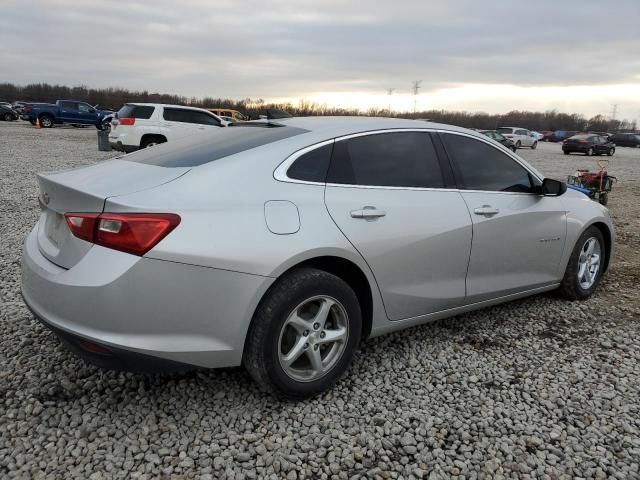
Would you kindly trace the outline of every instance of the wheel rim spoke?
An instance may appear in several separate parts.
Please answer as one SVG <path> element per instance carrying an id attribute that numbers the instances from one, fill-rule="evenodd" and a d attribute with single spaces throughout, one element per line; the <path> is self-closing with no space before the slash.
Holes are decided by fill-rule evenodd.
<path id="1" fill-rule="evenodd" d="M 281 361 L 288 366 L 295 362 L 302 354 L 305 350 L 305 346 L 307 343 L 305 338 L 300 337 L 295 344 L 291 349 L 285 356 L 281 358 Z"/>
<path id="2" fill-rule="evenodd" d="M 308 321 L 295 314 L 288 320 L 288 325 L 294 328 L 298 333 L 302 335 L 303 333 L 311 328 L 311 326 Z"/>
<path id="3" fill-rule="evenodd" d="M 346 328 L 338 328 L 340 329 L 324 330 L 325 336 L 318 341 L 318 343 L 327 344 L 346 340 L 347 332 Z"/>
<path id="4" fill-rule="evenodd" d="M 319 310 L 314 318 L 314 323 L 319 323 L 319 329 L 323 329 L 324 327 L 332 307 L 336 303 L 329 299 L 324 299 L 320 306 Z"/>
<path id="5" fill-rule="evenodd" d="M 313 374 L 311 378 L 316 378 L 320 376 L 324 373 L 324 367 L 321 354 L 319 349 L 315 348 L 307 349 L 307 356 L 308 356 Z"/>

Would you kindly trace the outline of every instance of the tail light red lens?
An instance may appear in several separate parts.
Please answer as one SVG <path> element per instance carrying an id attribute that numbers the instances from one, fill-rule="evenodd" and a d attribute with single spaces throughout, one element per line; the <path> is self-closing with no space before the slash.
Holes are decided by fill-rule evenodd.
<path id="1" fill-rule="evenodd" d="M 65 218 L 71 232 L 77 237 L 89 242 L 106 247 L 140 256 L 144 255 L 172 231 L 180 222 L 180 217 L 174 214 L 160 213 L 124 213 L 120 214 L 114 213 L 91 214 L 81 213 L 66 213 Z"/>
<path id="2" fill-rule="evenodd" d="M 119 125 L 125 125 L 132 126 L 135 124 L 135 120 L 137 120 L 133 117 L 126 117 L 124 118 L 118 118 Z"/>

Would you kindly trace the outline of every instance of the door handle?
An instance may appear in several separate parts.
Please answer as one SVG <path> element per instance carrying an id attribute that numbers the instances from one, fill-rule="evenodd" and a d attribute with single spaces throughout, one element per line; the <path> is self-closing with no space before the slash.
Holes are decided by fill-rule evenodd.
<path id="1" fill-rule="evenodd" d="M 499 209 L 490 205 L 482 205 L 484 206 L 480 207 L 474 209 L 474 213 L 477 215 L 491 216 L 497 214 L 501 211 Z"/>
<path id="2" fill-rule="evenodd" d="M 385 217 L 386 213 L 385 211 L 379 210 L 372 206 L 366 206 L 362 208 L 364 209 L 350 211 L 351 218 L 361 218 L 371 220 L 381 217 Z"/>

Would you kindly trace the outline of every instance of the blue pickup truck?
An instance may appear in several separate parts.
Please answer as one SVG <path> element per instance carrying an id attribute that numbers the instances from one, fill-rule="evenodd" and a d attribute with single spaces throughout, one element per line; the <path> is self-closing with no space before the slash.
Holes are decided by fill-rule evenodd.
<path id="1" fill-rule="evenodd" d="M 95 125 L 100 130 L 108 128 L 113 112 L 109 110 L 100 110 L 93 106 L 85 102 L 66 100 L 59 100 L 54 104 L 47 104 L 39 103 L 26 106 L 23 111 L 23 118 L 26 117 L 34 125 L 38 119 L 41 127 L 50 128 L 57 124 Z"/>

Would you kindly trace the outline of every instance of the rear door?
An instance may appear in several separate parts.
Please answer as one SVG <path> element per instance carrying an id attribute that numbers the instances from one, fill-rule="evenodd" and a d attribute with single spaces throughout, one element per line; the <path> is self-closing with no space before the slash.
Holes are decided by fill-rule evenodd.
<path id="1" fill-rule="evenodd" d="M 471 221 L 463 199 L 457 191 L 446 188 L 452 177 L 450 170 L 443 172 L 430 134 L 424 131 L 373 132 L 335 141 L 325 194 L 326 206 L 333 220 L 371 267 L 381 292 L 388 317 L 395 320 L 418 316 L 461 305 L 464 301 L 466 272 L 471 243 Z"/>
<path id="2" fill-rule="evenodd" d="M 521 164 L 502 150 L 481 139 L 462 134 L 444 133 L 441 135 L 454 168 L 457 183 L 460 188 L 473 222 L 473 239 L 466 284 L 467 290 L 467 302 L 472 303 L 558 282 L 560 260 L 564 246 L 566 234 L 566 212 L 560 197 L 546 197 L 537 193 L 540 181 Z"/>
<path id="3" fill-rule="evenodd" d="M 78 111 L 78 106 L 77 102 L 62 101 L 59 105 L 59 119 L 67 123 L 74 123 L 78 121 L 79 112 Z"/>

